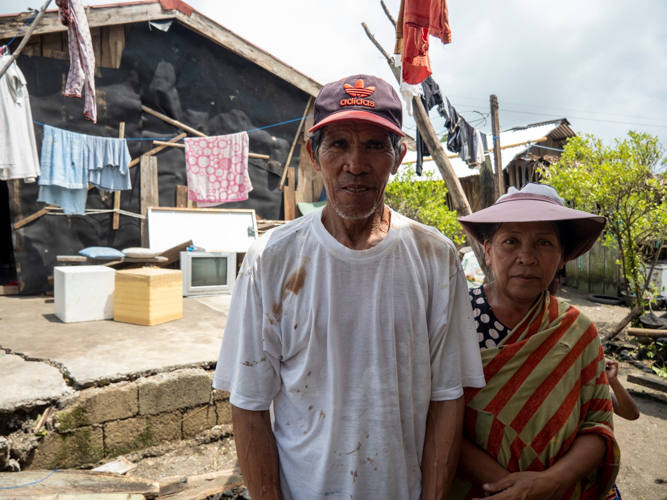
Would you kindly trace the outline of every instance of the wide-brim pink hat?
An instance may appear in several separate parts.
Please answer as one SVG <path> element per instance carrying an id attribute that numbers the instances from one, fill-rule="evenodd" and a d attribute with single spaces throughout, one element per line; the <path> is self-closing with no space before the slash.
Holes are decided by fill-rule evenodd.
<path id="1" fill-rule="evenodd" d="M 579 210 L 569 208 L 564 206 L 564 201 L 551 186 L 530 183 L 519 190 L 510 186 L 508 193 L 500 197 L 495 204 L 487 208 L 458 219 L 462 226 L 474 239 L 483 244 L 483 230 L 489 224 L 531 222 L 568 222 L 568 227 L 565 261 L 572 260 L 587 252 L 598 239 L 606 224 L 606 218 Z"/>

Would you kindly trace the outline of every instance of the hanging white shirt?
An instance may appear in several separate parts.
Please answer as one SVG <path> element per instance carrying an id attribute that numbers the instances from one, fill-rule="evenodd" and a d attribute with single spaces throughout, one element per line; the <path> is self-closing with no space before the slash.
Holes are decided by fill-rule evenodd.
<path id="1" fill-rule="evenodd" d="M 26 81 L 16 62 L 14 61 L 0 80 L 0 135 L 3 139 L 3 145 L 0 149 L 0 180 L 19 179 L 25 179 L 25 182 L 34 182 L 40 174 L 39 158 L 37 154 L 35 137 L 30 104 Z M 3 67 L 11 56 L 0 56 L 0 67 Z"/>
<path id="2" fill-rule="evenodd" d="M 391 227 L 385 238 L 370 250 L 354 251 L 341 244 L 323 227 L 320 210 L 266 233 L 247 252 L 235 285 L 213 386 L 231 392 L 231 403 L 239 408 L 256 411 L 267 410 L 273 403 L 274 433 L 279 453 L 282 495 L 284 499 L 419 499 L 421 495 L 421 462 L 429 402 L 458 399 L 466 386 L 481 387 L 485 384 L 465 278 L 454 245 L 437 231 L 391 211 Z"/>

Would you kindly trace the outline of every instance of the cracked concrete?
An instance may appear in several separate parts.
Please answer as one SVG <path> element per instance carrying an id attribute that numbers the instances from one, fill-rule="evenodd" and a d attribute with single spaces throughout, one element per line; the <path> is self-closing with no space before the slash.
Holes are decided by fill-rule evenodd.
<path id="1" fill-rule="evenodd" d="M 59 370 L 47 364 L 33 361 L 27 361 L 21 357 L 8 353 L 0 354 L 0 385 L 2 389 L 0 397 L 0 412 L 10 411 L 16 408 L 34 405 L 41 401 L 43 405 L 75 391 L 68 386 Z"/>
<path id="2" fill-rule="evenodd" d="M 64 324 L 55 317 L 53 300 L 43 297 L 1 296 L 0 301 L 0 318 L 2 322 L 0 333 L 0 364 L 0 388 L 0 410 L 20 406 L 27 401 L 56 399 L 72 390 L 142 377 L 187 367 L 212 368 L 217 360 L 231 296 L 222 296 L 184 299 L 184 317 L 180 320 L 150 327 L 107 321 Z M 13 393 L 3 389 L 11 386 Z"/>

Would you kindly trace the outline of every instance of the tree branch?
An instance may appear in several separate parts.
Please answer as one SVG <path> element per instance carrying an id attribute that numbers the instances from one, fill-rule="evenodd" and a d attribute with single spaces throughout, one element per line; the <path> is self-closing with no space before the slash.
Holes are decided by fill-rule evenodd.
<path id="1" fill-rule="evenodd" d="M 396 77 L 400 80 L 398 73 L 397 68 L 395 68 L 393 59 L 384 49 L 375 38 L 364 21 L 362 25 L 368 37 L 371 41 L 382 54 L 386 59 L 388 63 L 391 67 Z"/>
<path id="2" fill-rule="evenodd" d="M 387 16 L 394 27 L 395 29 L 397 25 L 397 23 L 395 19 L 394 19 L 388 9 L 383 0 L 381 0 L 381 4 L 384 11 Z"/>

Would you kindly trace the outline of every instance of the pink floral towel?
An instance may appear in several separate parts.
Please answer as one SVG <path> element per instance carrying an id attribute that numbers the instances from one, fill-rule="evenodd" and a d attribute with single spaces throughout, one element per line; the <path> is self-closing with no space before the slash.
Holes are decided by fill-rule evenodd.
<path id="1" fill-rule="evenodd" d="M 248 199 L 248 193 L 253 189 L 248 174 L 248 136 L 246 132 L 231 135 L 185 139 L 185 149 L 188 191 L 188 196 L 190 200 L 198 202 L 198 206 L 212 206 L 223 203 Z"/>

